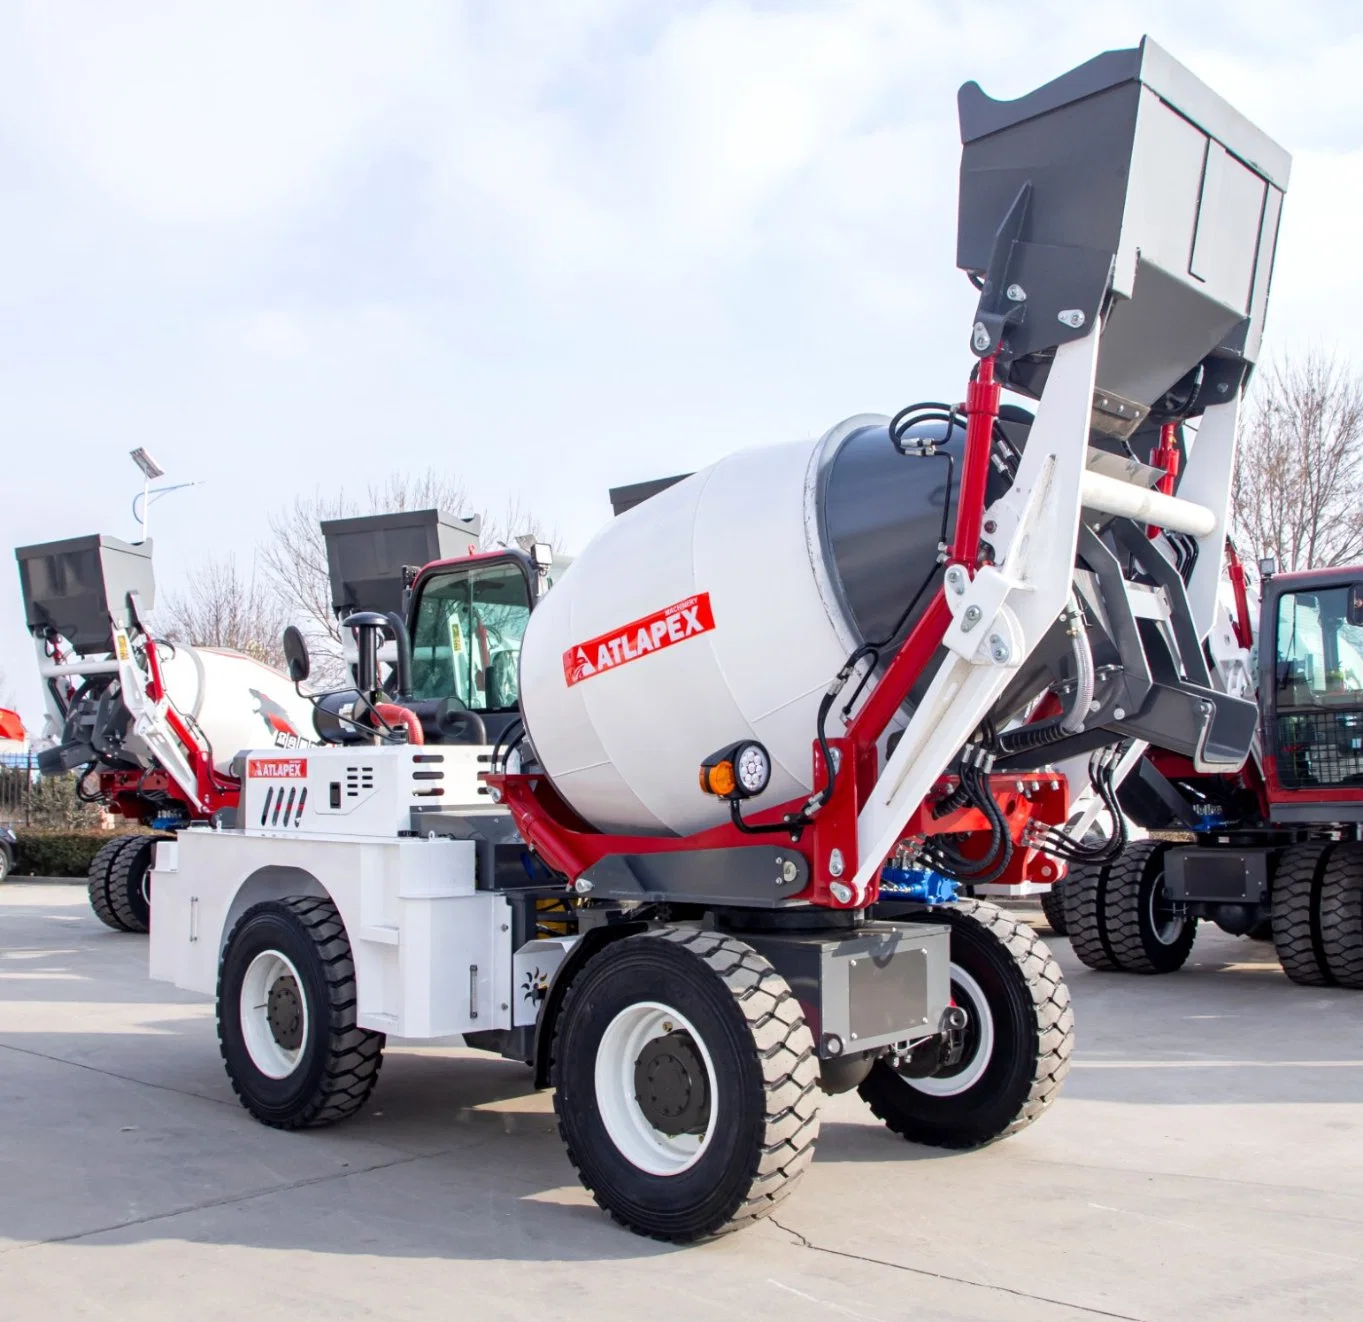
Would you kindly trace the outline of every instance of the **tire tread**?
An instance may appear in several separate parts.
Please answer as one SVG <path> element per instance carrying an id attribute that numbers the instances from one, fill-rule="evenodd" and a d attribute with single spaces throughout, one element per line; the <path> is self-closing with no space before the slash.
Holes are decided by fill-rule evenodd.
<path id="1" fill-rule="evenodd" d="M 110 893 L 111 870 L 121 852 L 138 842 L 143 837 L 127 833 L 117 837 L 101 846 L 92 859 L 88 871 L 88 894 L 91 907 L 96 916 L 107 926 L 116 931 L 130 931 L 134 929 L 126 925 L 119 916 L 112 903 Z"/>
<path id="2" fill-rule="evenodd" d="M 287 1121 L 274 1120 L 260 1114 L 242 1090 L 230 1066 L 227 1072 L 235 1093 L 244 1106 L 262 1122 L 280 1129 L 319 1128 L 344 1120 L 362 1107 L 376 1085 L 382 1064 L 386 1035 L 355 1026 L 356 991 L 355 968 L 348 936 L 334 903 L 326 897 L 304 896 L 269 902 L 287 910 L 303 927 L 324 967 L 330 1013 L 327 1058 L 318 1088 L 306 1107 Z M 257 910 L 252 909 L 242 916 L 224 948 L 224 960 L 236 936 Z M 222 1014 L 217 1015 L 220 1050 L 227 1061 Z M 223 977 L 220 965 L 218 996 L 223 996 Z"/>
<path id="3" fill-rule="evenodd" d="M 1328 858 L 1320 886 L 1319 925 L 1324 967 L 1339 987 L 1356 990 L 1363 989 L 1363 847 L 1349 843 L 1337 845 Z"/>
<path id="4" fill-rule="evenodd" d="M 744 1199 L 727 1214 L 683 1234 L 656 1232 L 637 1225 L 608 1205 L 590 1182 L 578 1159 L 555 1095 L 559 1132 L 580 1179 L 614 1221 L 633 1231 L 668 1242 L 686 1243 L 730 1233 L 768 1216 L 791 1194 L 811 1162 L 819 1133 L 820 1073 L 813 1038 L 790 986 L 752 946 L 724 934 L 673 926 L 624 939 L 628 941 L 664 940 L 696 957 L 724 984 L 750 1029 L 765 1093 L 765 1129 Z M 577 986 L 570 986 L 555 1031 L 556 1037 L 572 1016 Z"/>
<path id="5" fill-rule="evenodd" d="M 1322 940 L 1320 907 L 1322 875 L 1328 866 L 1335 846 L 1325 842 L 1311 842 L 1292 846 L 1285 850 L 1279 862 L 1272 893 L 1272 917 L 1274 946 L 1283 971 L 1292 981 L 1305 986 L 1330 986 L 1334 982 Z"/>
<path id="6" fill-rule="evenodd" d="M 975 899 L 958 899 L 953 910 L 978 924 L 1007 951 L 1022 976 L 1030 999 L 1037 1029 L 1037 1052 L 1029 1088 L 1016 1113 L 1002 1128 L 984 1137 L 962 1131 L 927 1133 L 913 1127 L 897 1109 L 881 1103 L 872 1089 L 862 1093 L 873 1113 L 894 1132 L 913 1142 L 956 1150 L 974 1149 L 1008 1137 L 1031 1125 L 1049 1108 L 1059 1094 L 1068 1073 L 1074 1045 L 1074 1018 L 1069 990 L 1059 966 L 1046 944 L 1030 927 L 992 903 Z"/>

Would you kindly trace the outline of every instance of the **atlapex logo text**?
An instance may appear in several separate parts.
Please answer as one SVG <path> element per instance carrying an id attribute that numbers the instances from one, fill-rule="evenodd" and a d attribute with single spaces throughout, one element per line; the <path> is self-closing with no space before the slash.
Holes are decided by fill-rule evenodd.
<path id="1" fill-rule="evenodd" d="M 304 779 L 307 775 L 307 758 L 279 759 L 252 759 L 247 762 L 247 776 L 252 778 L 287 779 Z"/>
<path id="2" fill-rule="evenodd" d="M 564 675 L 568 686 L 708 631 L 715 627 L 708 593 L 701 593 L 653 613 L 620 628 L 569 648 L 563 655 Z"/>

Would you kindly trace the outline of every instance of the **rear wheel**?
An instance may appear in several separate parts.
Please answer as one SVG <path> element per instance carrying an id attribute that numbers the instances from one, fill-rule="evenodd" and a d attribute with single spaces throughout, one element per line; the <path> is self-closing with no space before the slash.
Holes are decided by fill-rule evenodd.
<path id="1" fill-rule="evenodd" d="M 1321 922 L 1322 885 L 1326 868 L 1334 847 L 1331 843 L 1312 842 L 1290 847 L 1282 853 L 1274 879 L 1272 895 L 1272 918 L 1275 949 L 1285 974 L 1293 981 L 1307 986 L 1329 986 L 1335 981 L 1327 962 Z"/>
<path id="2" fill-rule="evenodd" d="M 910 920 L 950 926 L 952 1000 L 967 1013 L 964 1051 L 956 1064 L 926 1079 L 900 1074 L 884 1058 L 876 1063 L 858 1090 L 875 1115 L 908 1141 L 946 1148 L 973 1148 L 1017 1132 L 1037 1119 L 1061 1091 L 1073 1046 L 1073 1016 L 1068 989 L 1050 951 L 1031 929 L 987 901 L 967 900 L 913 915 Z"/>
<path id="3" fill-rule="evenodd" d="M 109 906 L 123 930 L 142 933 L 148 932 L 150 924 L 150 877 L 156 841 L 170 838 L 163 836 L 133 836 L 127 846 L 115 855 L 108 871 L 107 897 Z"/>
<path id="4" fill-rule="evenodd" d="M 811 1161 L 819 1126 L 819 1069 L 810 1032 L 788 983 L 752 947 L 731 937 L 676 927 L 613 941 L 589 961 L 570 985 L 557 1023 L 552 1072 L 560 1131 L 570 1158 L 596 1202 L 618 1222 L 637 1233 L 668 1241 L 687 1242 L 732 1230 L 767 1215 L 790 1193 Z"/>
<path id="5" fill-rule="evenodd" d="M 1117 968 L 1125 972 L 1149 975 L 1168 973 L 1180 969 L 1188 958 L 1196 936 L 1196 920 L 1183 912 L 1171 899 L 1167 888 L 1164 861 L 1167 845 L 1159 841 L 1143 840 L 1131 843 L 1107 870 L 1102 899 L 1103 940 Z"/>
<path id="6" fill-rule="evenodd" d="M 1061 878 L 1052 884 L 1048 890 L 1042 893 L 1040 901 L 1043 914 L 1050 929 L 1059 936 L 1067 936 L 1068 928 L 1065 917 L 1065 902 L 1064 889 L 1068 878 Z"/>
<path id="7" fill-rule="evenodd" d="M 1363 846 L 1351 842 L 1334 846 L 1327 859 L 1320 889 L 1320 936 L 1325 968 L 1339 986 L 1351 989 L 1363 989 Z"/>
<path id="8" fill-rule="evenodd" d="M 1106 938 L 1104 909 L 1107 875 L 1113 864 L 1095 864 L 1071 865 L 1065 883 L 1064 900 L 1066 925 L 1072 949 L 1085 966 L 1098 971 L 1113 971 L 1118 967 Z"/>
<path id="9" fill-rule="evenodd" d="M 381 1064 L 385 1035 L 358 1027 L 355 974 L 349 941 L 338 912 L 330 899 L 308 896 L 261 903 L 248 910 L 230 934 L 220 965 L 217 996 L 218 1035 L 229 1079 L 240 1100 L 258 1120 L 274 1127 L 290 1129 L 328 1125 L 351 1115 L 362 1106 L 375 1085 Z"/>
<path id="10" fill-rule="evenodd" d="M 137 844 L 143 837 L 136 835 L 122 835 L 105 843 L 95 854 L 88 868 L 88 894 L 91 907 L 96 916 L 107 926 L 118 931 L 134 930 L 125 925 L 112 904 L 109 891 L 111 869 L 121 853 Z"/>

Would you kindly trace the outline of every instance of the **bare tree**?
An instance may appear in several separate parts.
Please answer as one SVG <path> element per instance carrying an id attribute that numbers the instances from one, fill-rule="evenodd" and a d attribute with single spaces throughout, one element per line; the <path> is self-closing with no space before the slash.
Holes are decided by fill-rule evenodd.
<path id="1" fill-rule="evenodd" d="M 380 481 L 371 482 L 361 495 L 341 490 L 296 497 L 290 505 L 269 519 L 270 535 L 260 553 L 263 568 L 289 619 L 303 631 L 323 680 L 340 677 L 340 632 L 332 610 L 325 544 L 320 525 L 323 521 L 365 514 L 437 509 L 462 518 L 474 508 L 464 483 L 453 475 L 429 469 L 416 473 L 393 472 Z M 560 543 L 559 532 L 525 509 L 519 501 L 511 501 L 499 515 L 481 510 L 483 546 L 513 545 L 516 538 L 529 535 L 552 544 Z"/>
<path id="2" fill-rule="evenodd" d="M 1273 556 L 1282 570 L 1335 566 L 1363 558 L 1363 373 L 1334 357 L 1314 351 L 1284 360 L 1262 372 L 1249 392 L 1233 489 L 1233 519 L 1236 541 L 1257 556 Z"/>
<path id="3" fill-rule="evenodd" d="M 272 584 L 254 570 L 248 575 L 241 573 L 232 555 L 210 558 L 189 572 L 184 590 L 165 597 L 157 612 L 160 629 L 170 641 L 239 651 L 275 668 L 285 668 L 280 640 L 288 617 L 288 608 Z"/>

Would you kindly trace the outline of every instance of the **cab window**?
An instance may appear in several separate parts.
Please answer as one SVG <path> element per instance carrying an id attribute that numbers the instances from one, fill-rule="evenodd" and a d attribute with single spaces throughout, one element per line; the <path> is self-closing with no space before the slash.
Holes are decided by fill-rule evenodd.
<path id="1" fill-rule="evenodd" d="M 412 637 L 413 692 L 416 699 L 456 699 L 458 704 L 475 711 L 490 712 L 514 710 L 518 704 L 518 671 L 521 643 L 530 612 L 529 582 L 517 563 L 507 562 L 480 567 L 458 568 L 430 577 L 421 590 Z"/>
<path id="2" fill-rule="evenodd" d="M 1278 706 L 1356 704 L 1363 693 L 1363 626 L 1349 622 L 1355 617 L 1349 585 L 1318 590 L 1286 593 L 1279 600 L 1277 627 L 1276 679 Z"/>

